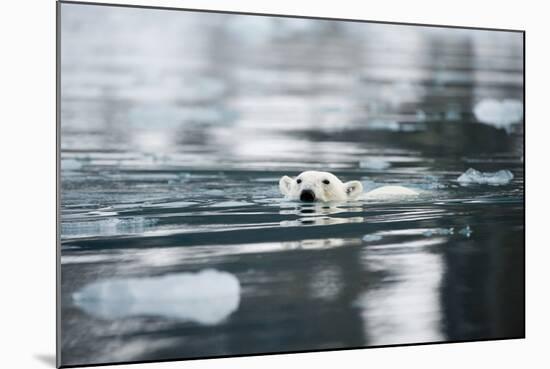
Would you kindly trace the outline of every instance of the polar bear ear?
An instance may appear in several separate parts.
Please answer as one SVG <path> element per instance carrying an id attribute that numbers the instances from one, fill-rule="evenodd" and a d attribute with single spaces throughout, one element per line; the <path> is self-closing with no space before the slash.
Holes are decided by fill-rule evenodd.
<path id="1" fill-rule="evenodd" d="M 290 193 L 291 185 L 293 181 L 293 179 L 287 176 L 284 176 L 280 179 L 279 184 L 279 188 L 282 194 L 286 196 L 287 195 Z"/>
<path id="2" fill-rule="evenodd" d="M 361 194 L 363 190 L 363 187 L 360 181 L 351 181 L 349 182 L 344 183 L 345 189 L 347 196 L 351 199 L 355 198 Z"/>

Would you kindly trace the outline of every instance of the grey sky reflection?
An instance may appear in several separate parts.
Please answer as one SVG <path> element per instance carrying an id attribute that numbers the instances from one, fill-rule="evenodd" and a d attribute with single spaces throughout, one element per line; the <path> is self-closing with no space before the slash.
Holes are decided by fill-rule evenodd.
<path id="1" fill-rule="evenodd" d="M 383 285 L 371 288 L 362 294 L 356 302 L 361 311 L 365 333 L 372 345 L 398 344 L 443 341 L 445 337 L 442 331 L 442 309 L 440 301 L 440 289 L 441 281 L 444 271 L 444 265 L 440 255 L 430 252 L 429 247 L 445 242 L 444 237 L 400 243 L 393 248 L 389 245 L 364 249 L 362 259 L 368 270 L 387 273 Z M 396 251 L 396 247 L 403 251 Z"/>

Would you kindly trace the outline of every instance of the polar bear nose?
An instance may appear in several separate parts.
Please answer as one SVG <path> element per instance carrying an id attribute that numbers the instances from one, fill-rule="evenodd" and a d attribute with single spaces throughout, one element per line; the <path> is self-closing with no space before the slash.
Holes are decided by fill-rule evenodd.
<path id="1" fill-rule="evenodd" d="M 307 190 L 303 190 L 300 195 L 300 200 L 306 202 L 313 202 L 315 199 L 315 194 L 312 190 L 306 189 Z"/>

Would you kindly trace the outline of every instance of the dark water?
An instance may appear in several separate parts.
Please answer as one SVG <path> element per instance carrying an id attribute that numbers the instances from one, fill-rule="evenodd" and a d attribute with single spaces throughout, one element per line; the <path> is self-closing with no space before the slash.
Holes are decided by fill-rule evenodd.
<path id="1" fill-rule="evenodd" d="M 522 117 L 511 122 L 523 97 L 522 34 L 516 33 L 443 29 L 112 8 L 62 4 L 61 33 L 61 340 L 62 364 L 67 365 L 372 346 L 391 344 L 522 337 L 524 333 L 524 189 Z M 386 184 L 403 185 L 423 192 L 417 199 L 390 201 L 356 201 L 343 204 L 310 205 L 284 201 L 278 190 L 278 178 L 310 169 L 330 171 L 345 180 L 361 180 L 367 190 Z M 461 185 L 456 179 L 470 167 L 487 173 L 507 169 L 515 176 L 510 183 L 495 186 L 484 184 Z M 476 106 L 494 98 L 500 102 L 476 116 Z"/>

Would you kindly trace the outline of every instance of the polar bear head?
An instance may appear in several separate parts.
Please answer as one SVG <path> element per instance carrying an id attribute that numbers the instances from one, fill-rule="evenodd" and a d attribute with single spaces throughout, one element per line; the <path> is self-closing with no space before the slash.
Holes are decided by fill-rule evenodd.
<path id="1" fill-rule="evenodd" d="M 287 198 L 291 200 L 298 200 L 307 202 L 320 201 L 324 202 L 335 201 L 344 201 L 354 199 L 363 192 L 363 188 L 361 182 L 357 181 L 352 181 L 344 183 L 334 175 L 328 172 L 310 171 L 306 171 L 293 178 L 284 175 L 279 182 L 280 191 Z"/>

